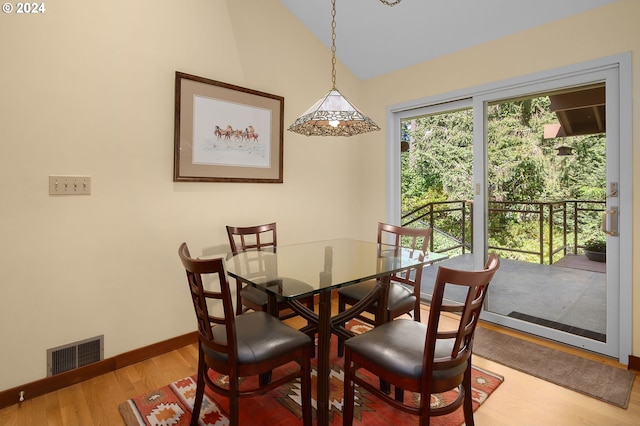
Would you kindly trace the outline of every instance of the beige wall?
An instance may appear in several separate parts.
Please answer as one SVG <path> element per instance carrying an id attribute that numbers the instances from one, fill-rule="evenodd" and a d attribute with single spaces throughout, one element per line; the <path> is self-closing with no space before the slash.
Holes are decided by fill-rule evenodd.
<path id="1" fill-rule="evenodd" d="M 173 156 L 174 77 L 177 70 L 285 97 L 285 125 L 289 124 L 330 88 L 330 52 L 276 0 L 96 1 L 60 0 L 48 3 L 44 16 L 0 15 L 0 37 L 3 41 L 0 71 L 0 195 L 0 234 L 3 240 L 0 249 L 0 391 L 46 376 L 46 349 L 102 334 L 105 338 L 105 358 L 195 330 L 195 320 L 177 253 L 179 242 L 188 241 L 195 255 L 227 248 L 225 224 L 249 225 L 277 220 L 280 242 L 287 243 L 342 236 L 367 237 L 359 234 L 359 148 L 364 140 L 311 139 L 285 132 L 284 184 L 173 183 L 172 178 Z M 49 174 L 84 174 L 92 176 L 91 196 L 64 197 L 47 195 Z M 340 66 L 340 84 L 357 102 L 361 84 Z M 375 229 L 375 221 L 384 217 L 372 217 L 366 229 Z"/>
<path id="2" fill-rule="evenodd" d="M 226 248 L 224 225 L 278 221 L 280 242 L 287 243 L 343 236 L 370 239 L 376 222 L 385 219 L 385 131 L 347 139 L 331 138 L 316 139 L 285 132 L 284 184 L 172 183 L 174 74 L 177 70 L 285 97 L 285 127 L 330 88 L 330 53 L 276 0 L 194 0 L 187 2 L 149 0 L 96 2 L 57 0 L 40 16 L 0 15 L 0 35 L 3 42 L 0 72 L 0 195 L 0 235 L 3 243 L 0 247 L 0 391 L 46 376 L 46 349 L 104 333 L 106 358 L 196 329 L 176 251 L 179 243 L 187 240 L 194 255 Z M 385 107 L 395 103 L 630 50 L 640 51 L 640 34 L 631 21 L 640 14 L 640 3 L 625 0 L 583 15 L 369 81 L 359 82 L 338 63 L 338 87 L 384 128 Z M 54 197 L 48 195 L 49 174 L 84 174 L 92 176 L 92 196 Z M 634 353 L 640 357 L 640 335 L 634 332 Z M 567 46 L 586 46 L 587 50 L 574 52 Z M 634 99 L 639 99 L 636 72 Z"/>

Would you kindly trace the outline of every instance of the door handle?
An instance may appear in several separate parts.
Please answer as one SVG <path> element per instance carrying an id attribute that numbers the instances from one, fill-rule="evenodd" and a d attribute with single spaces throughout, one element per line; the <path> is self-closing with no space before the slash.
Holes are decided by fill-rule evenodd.
<path id="1" fill-rule="evenodd" d="M 608 235 L 614 236 L 618 236 L 618 207 L 614 206 L 609 209 L 604 211 L 602 217 L 602 231 Z M 607 217 L 609 217 L 609 221 L 610 229 L 607 229 Z"/>

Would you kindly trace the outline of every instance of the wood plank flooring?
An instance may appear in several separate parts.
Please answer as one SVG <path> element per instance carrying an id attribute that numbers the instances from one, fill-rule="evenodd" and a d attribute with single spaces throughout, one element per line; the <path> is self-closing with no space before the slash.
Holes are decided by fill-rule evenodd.
<path id="1" fill-rule="evenodd" d="M 196 373 L 197 361 L 197 345 L 190 345 L 179 349 L 51 393 L 0 410 L 0 425 L 7 426 L 13 425 L 18 426 L 48 425 L 53 426 L 124 425 L 116 406 L 122 402 L 137 395 L 152 391 L 170 382 Z M 622 409 L 536 378 L 479 357 L 474 357 L 474 364 L 504 376 L 505 380 L 501 386 L 480 408 L 475 414 L 475 424 L 481 426 L 548 425 L 640 425 L 640 378 L 635 380 L 628 409 Z M 609 364 L 624 368 L 612 360 L 550 343 L 545 343 L 553 347 Z M 492 325 L 482 324 L 499 331 L 505 331 Z"/>

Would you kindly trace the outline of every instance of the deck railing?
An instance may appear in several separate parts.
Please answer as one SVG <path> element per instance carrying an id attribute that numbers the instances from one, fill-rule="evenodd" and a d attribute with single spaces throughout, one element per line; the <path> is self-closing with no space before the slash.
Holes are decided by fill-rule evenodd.
<path id="1" fill-rule="evenodd" d="M 604 201 L 584 200 L 565 200 L 551 202 L 489 201 L 488 234 L 493 244 L 489 245 L 489 249 L 538 258 L 540 264 L 553 264 L 557 254 L 561 257 L 569 253 L 578 254 L 578 249 L 582 248 L 587 234 L 597 228 L 601 212 L 605 211 L 606 205 Z M 473 202 L 468 200 L 454 200 L 428 203 L 402 215 L 402 226 L 420 227 L 429 225 L 433 230 L 429 247 L 431 251 L 443 252 L 460 251 L 464 253 L 471 250 L 473 230 Z M 536 249 L 521 247 L 506 247 L 500 244 L 504 232 L 509 232 L 510 227 L 524 224 L 531 238 L 537 239 Z"/>

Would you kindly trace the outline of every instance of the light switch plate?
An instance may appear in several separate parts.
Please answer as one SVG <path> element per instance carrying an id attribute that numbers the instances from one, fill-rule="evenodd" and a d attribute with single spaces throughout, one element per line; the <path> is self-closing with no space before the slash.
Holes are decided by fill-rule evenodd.
<path id="1" fill-rule="evenodd" d="M 91 176 L 69 175 L 53 175 L 49 177 L 49 195 L 91 195 Z"/>

